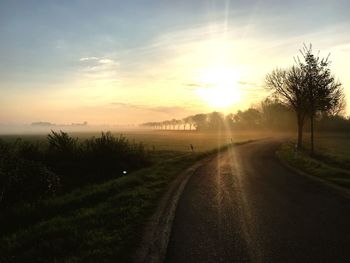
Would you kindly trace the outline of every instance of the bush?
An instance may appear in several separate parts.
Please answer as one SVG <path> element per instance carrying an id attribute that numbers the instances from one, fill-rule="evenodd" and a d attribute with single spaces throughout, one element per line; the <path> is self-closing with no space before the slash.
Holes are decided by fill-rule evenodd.
<path id="1" fill-rule="evenodd" d="M 42 164 L 22 159 L 17 159 L 13 158 L 7 160 L 6 164 L 4 161 L 0 171 L 1 191 L 1 206 L 8 206 L 12 204 L 24 201 L 30 203 L 32 203 L 44 197 L 55 194 L 58 190 L 60 185 L 59 177 L 57 176 Z"/>
<path id="2" fill-rule="evenodd" d="M 52 133 L 47 136 L 48 141 L 49 145 L 49 152 L 60 155 L 65 155 L 74 154 L 77 148 L 77 143 L 78 139 L 70 137 L 68 134 L 62 131 L 59 132 L 51 131 Z"/>
<path id="3" fill-rule="evenodd" d="M 82 148 L 82 159 L 83 167 L 85 167 L 87 173 L 95 178 L 91 180 L 97 181 L 117 177 L 123 175 L 123 170 L 131 171 L 139 168 L 144 167 L 150 163 L 149 160 L 148 155 L 142 144 L 130 143 L 126 138 L 121 135 L 119 137 L 115 137 L 109 132 L 101 134 L 101 137 L 97 138 L 93 138 L 85 141 Z"/>
<path id="4" fill-rule="evenodd" d="M 39 148 L 41 148 L 39 143 L 38 142 L 34 143 L 20 140 L 22 139 L 17 139 L 14 144 L 13 147 L 13 155 L 17 156 L 18 158 L 39 162 L 43 162 L 44 156 L 44 152 Z"/>
<path id="5" fill-rule="evenodd" d="M 81 142 L 77 138 L 73 138 L 63 131 L 57 132 L 52 131 L 47 137 L 47 147 L 43 147 L 38 143 L 32 143 L 23 141 L 19 139 L 12 143 L 6 143 L 0 140 L 0 201 L 1 205 L 7 205 L 19 202 L 34 202 L 39 199 L 56 193 L 60 190 L 61 192 L 65 192 L 85 184 L 105 181 L 105 180 L 122 176 L 124 170 L 129 172 L 146 166 L 150 164 L 148 153 L 145 150 L 143 144 L 131 143 L 123 136 L 115 137 L 109 132 L 103 133 L 97 138 L 94 137 Z"/>

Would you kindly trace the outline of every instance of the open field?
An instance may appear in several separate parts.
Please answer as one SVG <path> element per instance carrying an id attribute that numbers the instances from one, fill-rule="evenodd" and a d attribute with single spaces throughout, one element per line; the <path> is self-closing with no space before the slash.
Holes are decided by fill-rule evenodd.
<path id="1" fill-rule="evenodd" d="M 265 132 L 239 131 L 241 132 L 208 133 L 192 131 L 182 131 L 172 130 L 154 131 L 150 130 L 130 131 L 111 131 L 113 135 L 117 136 L 121 134 L 130 140 L 133 140 L 138 143 L 141 142 L 145 145 L 148 150 L 164 151 L 179 151 L 186 152 L 191 151 L 190 144 L 193 144 L 195 152 L 201 152 L 211 150 L 226 144 L 234 142 L 247 141 L 245 140 L 264 138 L 271 136 L 271 133 Z M 0 139 L 13 141 L 17 138 L 22 138 L 25 140 L 34 141 L 43 140 L 46 138 L 46 134 L 30 135 L 26 134 L 20 135 L 4 135 L 0 136 Z M 69 132 L 67 133 L 73 137 L 77 137 L 80 139 L 86 139 L 95 136 L 100 136 L 100 132 Z"/>
<path id="2" fill-rule="evenodd" d="M 317 176 L 330 181 L 341 186 L 350 188 L 350 135 L 345 133 L 326 133 L 322 134 L 317 134 L 315 138 L 315 153 L 312 157 L 308 154 L 309 148 L 308 134 L 305 135 L 304 142 L 305 150 L 302 152 L 295 152 L 295 142 L 293 141 L 286 143 L 282 146 L 279 152 L 279 156 L 285 160 L 291 165 L 309 174 Z"/>
<path id="3" fill-rule="evenodd" d="M 194 145 L 194 152 L 200 152 L 209 151 L 227 144 L 250 140 L 263 138 L 269 136 L 267 133 L 242 132 L 238 133 L 206 133 L 182 131 L 156 131 L 148 133 L 127 133 L 123 134 L 127 137 L 138 142 L 144 142 L 147 148 L 151 150 L 154 146 L 156 150 L 161 150 L 186 151 L 191 151 L 190 144 Z"/>

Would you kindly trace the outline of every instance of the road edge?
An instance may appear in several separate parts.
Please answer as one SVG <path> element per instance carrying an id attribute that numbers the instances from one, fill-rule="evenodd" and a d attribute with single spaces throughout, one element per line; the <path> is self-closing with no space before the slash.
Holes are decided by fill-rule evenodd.
<path id="1" fill-rule="evenodd" d="M 328 188 L 332 191 L 342 196 L 347 199 L 350 199 L 350 190 L 346 188 L 337 185 L 325 179 L 307 173 L 290 165 L 287 161 L 282 158 L 277 154 L 278 150 L 275 153 L 276 158 L 278 159 L 281 164 L 285 167 L 298 175 L 303 176 L 307 178 L 312 181 L 327 187 Z"/>
<path id="2" fill-rule="evenodd" d="M 138 263 L 141 262 L 163 262 L 166 253 L 167 247 L 170 237 L 173 222 L 178 202 L 183 191 L 188 181 L 196 171 L 200 167 L 215 157 L 215 153 L 198 161 L 177 176 L 161 199 L 155 212 L 151 217 L 146 224 L 141 244 L 132 258 L 132 262 Z"/>
<path id="3" fill-rule="evenodd" d="M 230 147 L 234 147 L 255 142 L 260 140 L 249 140 L 247 141 L 239 142 L 227 145 L 222 148 L 210 152 L 200 160 L 196 162 L 184 171 L 180 173 L 170 185 L 168 189 L 161 199 L 154 214 L 149 218 L 145 224 L 142 239 L 135 253 L 132 257 L 131 261 L 135 263 L 160 263 L 164 261 L 170 236 L 178 202 L 190 178 L 194 175 L 198 168 L 215 158 L 222 152 L 227 151 Z"/>

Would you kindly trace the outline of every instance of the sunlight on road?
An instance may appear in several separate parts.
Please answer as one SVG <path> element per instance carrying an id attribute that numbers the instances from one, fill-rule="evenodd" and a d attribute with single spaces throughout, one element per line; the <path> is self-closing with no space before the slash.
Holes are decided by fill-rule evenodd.
<path id="1" fill-rule="evenodd" d="M 256 227 L 255 218 L 253 214 L 253 209 L 251 208 L 250 201 L 248 196 L 247 189 L 248 185 L 244 185 L 247 180 L 244 180 L 244 176 L 249 176 L 249 172 L 245 169 L 243 170 L 242 160 L 240 156 L 236 153 L 236 148 L 232 147 L 229 152 L 229 166 L 232 178 L 235 184 L 235 189 L 236 193 L 235 197 L 239 199 L 236 203 L 240 205 L 239 209 L 241 212 L 241 225 L 247 246 L 249 247 L 250 255 L 249 255 L 252 262 L 259 262 L 259 258 L 262 258 L 261 254 L 262 252 L 261 246 L 259 240 L 256 236 Z"/>

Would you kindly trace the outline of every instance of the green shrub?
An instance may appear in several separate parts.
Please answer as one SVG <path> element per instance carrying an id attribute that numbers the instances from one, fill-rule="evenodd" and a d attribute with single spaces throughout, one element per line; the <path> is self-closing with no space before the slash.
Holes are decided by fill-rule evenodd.
<path id="1" fill-rule="evenodd" d="M 58 191 L 60 184 L 60 179 L 44 165 L 39 163 L 22 159 L 17 159 L 13 158 L 4 163 L 0 171 L 1 183 L 1 206 L 8 206 L 15 203 L 24 201 L 30 203 L 34 202 L 39 199 L 54 194 Z"/>
<path id="2" fill-rule="evenodd" d="M 115 137 L 109 132 L 101 134 L 101 137 L 89 139 L 84 142 L 82 149 L 82 161 L 86 169 L 92 173 L 97 177 L 96 180 L 116 177 L 123 175 L 122 171 L 132 171 L 144 167 L 150 163 L 148 155 L 142 144 L 130 143 L 126 138 L 121 135 L 119 137 Z"/>
<path id="3" fill-rule="evenodd" d="M 59 156 L 63 155 L 64 156 L 70 155 L 74 154 L 77 149 L 77 143 L 78 139 L 70 137 L 68 134 L 62 131 L 59 132 L 51 131 L 51 134 L 48 135 L 47 138 L 49 144 L 49 148 L 48 149 L 50 153 L 55 154 Z"/>
<path id="4" fill-rule="evenodd" d="M 39 143 L 37 142 L 32 142 L 24 141 L 20 139 L 17 139 L 13 145 L 12 147 L 13 155 L 17 156 L 19 158 L 38 162 L 42 162 L 44 158 L 44 153 L 43 149 L 39 149 L 41 148 Z"/>
<path id="5" fill-rule="evenodd" d="M 6 143 L 0 140 L 0 199 L 1 205 L 7 205 L 23 201 L 31 203 L 45 196 L 59 192 L 66 192 L 86 184 L 103 181 L 121 176 L 123 175 L 123 170 L 129 172 L 146 166 L 150 164 L 150 158 L 143 145 L 135 143 L 130 143 L 124 136 L 114 137 L 110 132 L 102 133 L 100 137 L 88 139 L 82 142 L 75 138 L 70 137 L 67 133 L 61 131 L 59 132 L 52 131 L 47 137 L 47 145 L 44 147 L 38 143 L 27 142 L 19 139 L 11 143 Z"/>

